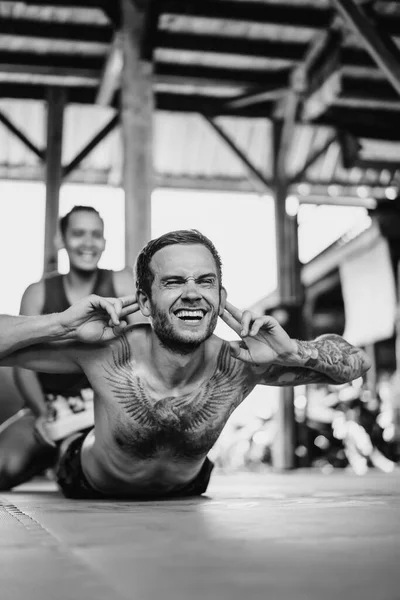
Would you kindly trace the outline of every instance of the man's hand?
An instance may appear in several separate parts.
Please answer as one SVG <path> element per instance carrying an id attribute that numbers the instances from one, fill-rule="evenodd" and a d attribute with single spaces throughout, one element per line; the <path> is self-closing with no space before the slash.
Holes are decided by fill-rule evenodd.
<path id="1" fill-rule="evenodd" d="M 72 339 L 87 343 L 105 342 L 113 339 L 121 334 L 127 325 L 127 322 L 123 319 L 128 315 L 133 314 L 139 310 L 139 306 L 136 300 L 136 295 L 119 298 L 104 298 L 93 294 L 78 302 L 60 314 L 60 319 L 61 325 L 66 331 L 66 339 Z"/>
<path id="2" fill-rule="evenodd" d="M 285 331 L 273 317 L 267 316 L 259 316 L 250 311 L 241 311 L 227 301 L 225 310 L 221 318 L 232 329 L 242 338 L 240 342 L 234 341 L 230 342 L 231 351 L 232 355 L 240 360 L 256 366 L 260 365 L 279 364 L 291 364 L 294 356 L 297 352 L 297 346 L 295 341 L 291 339 Z"/>

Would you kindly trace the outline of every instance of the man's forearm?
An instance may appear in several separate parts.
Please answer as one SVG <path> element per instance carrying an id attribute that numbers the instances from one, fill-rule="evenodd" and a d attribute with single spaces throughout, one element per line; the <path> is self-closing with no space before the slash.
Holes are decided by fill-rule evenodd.
<path id="1" fill-rule="evenodd" d="M 333 334 L 326 334 L 311 342 L 296 340 L 298 350 L 297 357 L 298 361 L 296 366 L 306 368 L 327 376 L 334 382 L 339 383 L 343 383 L 351 381 L 363 375 L 370 367 L 370 362 L 368 357 L 364 351 L 351 345 L 340 336 Z"/>
<path id="2" fill-rule="evenodd" d="M 53 315 L 29 316 L 18 316 L 0 315 L 0 358 L 12 353 L 22 348 L 39 343 L 67 339 L 67 333 L 61 325 L 58 313 Z"/>
<path id="3" fill-rule="evenodd" d="M 340 336 L 333 334 L 326 334 L 311 342 L 294 340 L 297 351 L 281 357 L 278 363 L 273 364 L 257 374 L 257 383 L 276 386 L 295 386 L 315 383 L 340 384 L 348 382 L 362 376 L 370 367 L 370 362 L 366 353 L 348 343 Z"/>

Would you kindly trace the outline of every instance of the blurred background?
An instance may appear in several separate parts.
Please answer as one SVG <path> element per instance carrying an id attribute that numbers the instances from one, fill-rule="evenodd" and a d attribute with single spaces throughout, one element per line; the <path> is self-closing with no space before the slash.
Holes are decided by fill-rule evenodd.
<path id="1" fill-rule="evenodd" d="M 232 416 L 211 455 L 222 470 L 314 467 L 327 474 L 336 469 L 350 469 L 362 476 L 369 469 L 391 472 L 400 460 L 400 348 L 396 342 L 399 295 L 400 224 L 399 179 L 400 124 L 400 73 L 399 66 L 400 8 L 394 1 L 356 3 L 351 0 L 201 0 L 130 2 L 40 0 L 26 2 L 0 1 L 0 313 L 17 314 L 25 287 L 55 269 L 67 274 L 69 266 L 56 224 L 75 204 L 96 207 L 104 220 L 107 245 L 99 267 L 117 270 L 131 266 L 146 241 L 173 229 L 197 228 L 213 240 L 222 257 L 225 284 L 232 304 L 275 316 L 294 338 L 312 339 L 324 333 L 336 333 L 367 350 L 373 366 L 365 378 L 347 385 L 286 388 L 258 387 Z M 12 415 L 22 404 L 9 369 L 0 370 L 0 422 Z M 231 333 L 220 323 L 216 332 L 229 340 Z"/>

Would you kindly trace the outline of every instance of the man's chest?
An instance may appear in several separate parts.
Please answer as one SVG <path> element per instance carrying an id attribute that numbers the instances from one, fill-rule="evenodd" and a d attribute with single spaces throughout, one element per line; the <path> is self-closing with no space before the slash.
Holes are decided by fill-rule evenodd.
<path id="1" fill-rule="evenodd" d="M 128 371 L 124 374 L 109 373 L 106 377 L 108 411 L 117 444 L 130 454 L 146 458 L 154 456 L 159 451 L 169 450 L 176 456 L 191 458 L 206 454 L 215 442 L 230 415 L 243 398 L 243 377 L 228 378 L 217 376 L 199 385 L 189 392 L 183 391 L 178 394 L 163 396 L 151 389 L 143 378 Z"/>

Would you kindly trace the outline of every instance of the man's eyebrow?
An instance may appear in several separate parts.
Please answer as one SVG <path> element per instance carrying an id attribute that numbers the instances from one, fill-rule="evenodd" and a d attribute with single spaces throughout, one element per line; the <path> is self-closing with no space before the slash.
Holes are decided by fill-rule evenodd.
<path id="1" fill-rule="evenodd" d="M 162 277 L 161 277 L 160 281 L 162 282 L 167 281 L 172 279 L 175 280 L 184 281 L 188 278 L 181 275 L 176 275 L 170 274 L 172 275 L 166 275 Z M 209 273 L 201 274 L 195 278 L 196 280 L 208 278 L 212 278 L 217 279 L 217 275 L 215 273 L 211 272 Z"/>
<path id="2" fill-rule="evenodd" d="M 160 278 L 161 283 L 162 282 L 167 281 L 171 279 L 178 280 L 185 280 L 185 278 L 184 277 L 180 275 L 176 275 L 170 274 L 171 275 L 166 275 Z"/>
<path id="3" fill-rule="evenodd" d="M 210 278 L 217 278 L 217 275 L 215 273 L 211 272 L 209 273 L 203 274 L 198 276 L 197 279 Z"/>

